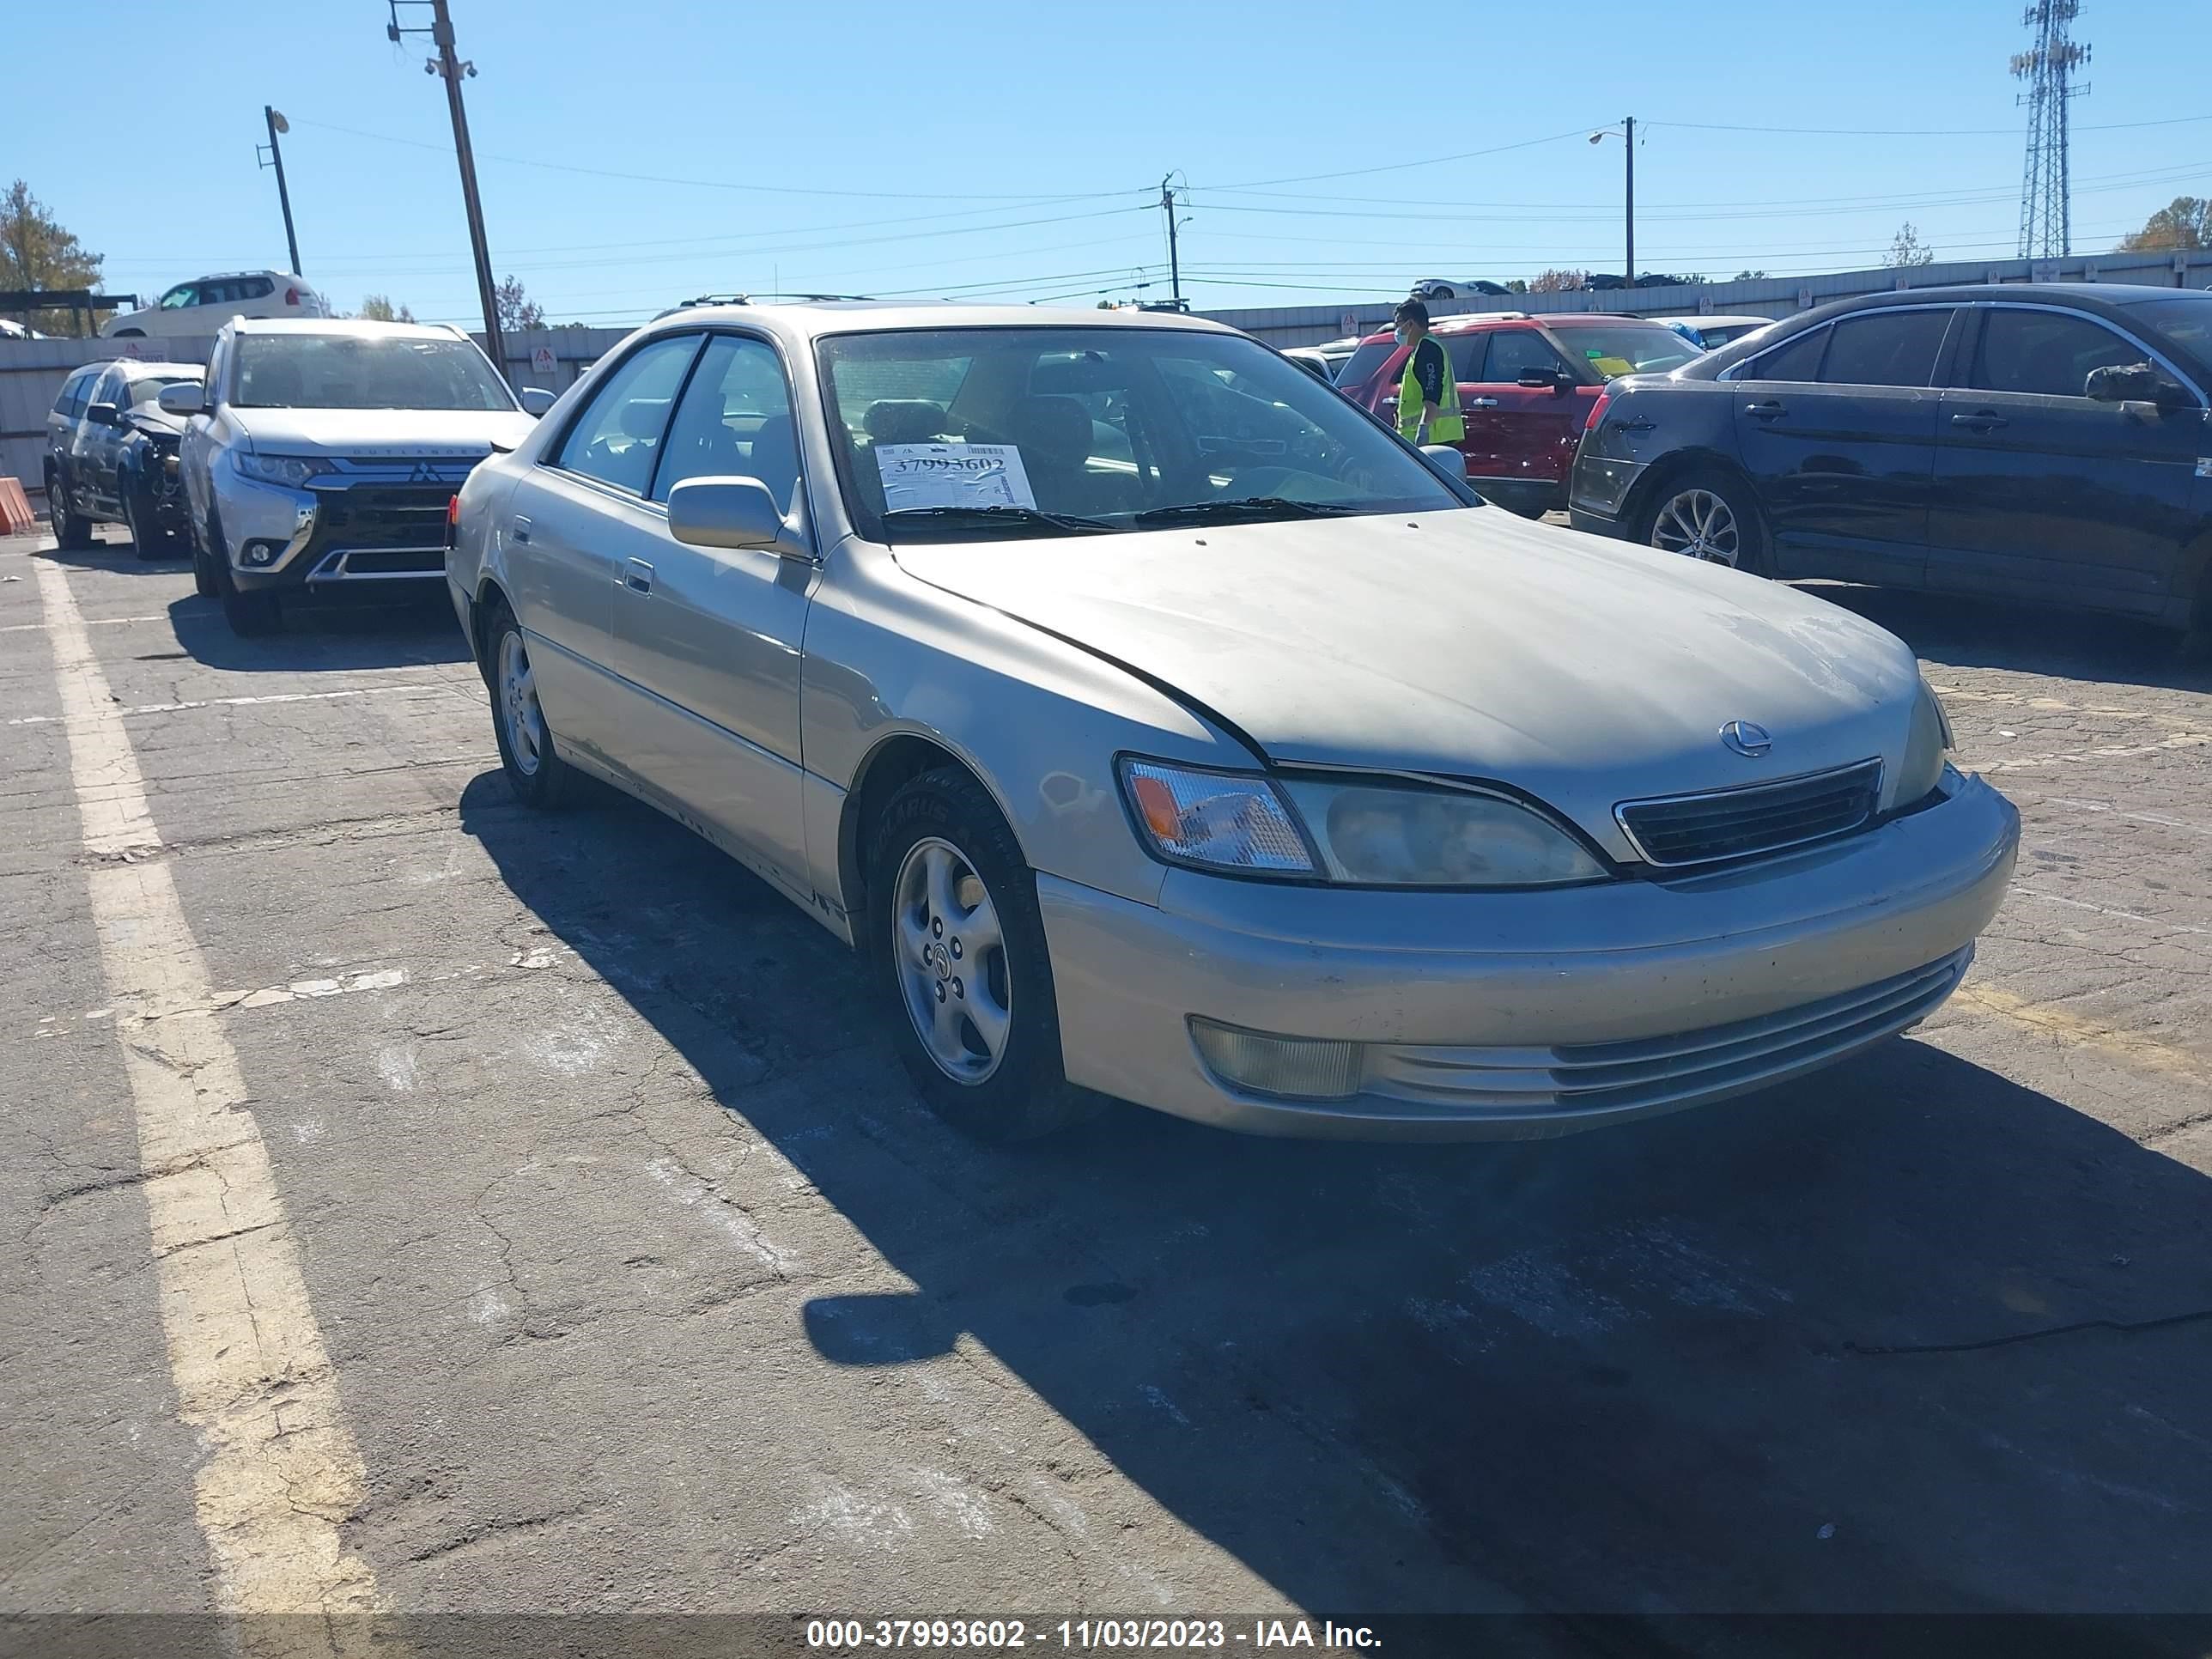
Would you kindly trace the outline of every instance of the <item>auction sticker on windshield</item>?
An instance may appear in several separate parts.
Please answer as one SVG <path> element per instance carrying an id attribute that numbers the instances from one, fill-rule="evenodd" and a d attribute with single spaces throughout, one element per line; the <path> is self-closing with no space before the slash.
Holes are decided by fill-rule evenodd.
<path id="1" fill-rule="evenodd" d="M 948 443 L 878 445 L 873 450 L 884 488 L 885 511 L 946 507 L 1008 507 L 1035 508 L 1036 501 L 1018 448 L 1012 444 Z"/>

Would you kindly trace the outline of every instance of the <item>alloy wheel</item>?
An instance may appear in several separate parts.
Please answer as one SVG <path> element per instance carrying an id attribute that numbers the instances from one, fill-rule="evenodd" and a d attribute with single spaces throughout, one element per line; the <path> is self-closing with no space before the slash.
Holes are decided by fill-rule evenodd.
<path id="1" fill-rule="evenodd" d="M 1691 488 L 1676 495 L 1663 505 L 1654 519 L 1650 542 L 1654 548 L 1732 567 L 1738 566 L 1742 552 L 1741 530 L 1734 511 L 1721 495 L 1705 488 Z"/>
<path id="2" fill-rule="evenodd" d="M 499 708 L 508 750 L 517 769 L 526 776 L 534 776 L 539 769 L 545 746 L 545 728 L 535 688 L 534 677 L 520 631 L 511 628 L 501 636 L 499 653 Z"/>
<path id="3" fill-rule="evenodd" d="M 1011 981 L 999 912 L 973 862 L 950 842 L 931 836 L 915 843 L 901 864 L 893 888 L 892 944 L 903 1001 L 921 1043 L 940 1071 L 957 1083 L 974 1085 L 993 1076 L 1002 1060 L 1012 1029 Z"/>

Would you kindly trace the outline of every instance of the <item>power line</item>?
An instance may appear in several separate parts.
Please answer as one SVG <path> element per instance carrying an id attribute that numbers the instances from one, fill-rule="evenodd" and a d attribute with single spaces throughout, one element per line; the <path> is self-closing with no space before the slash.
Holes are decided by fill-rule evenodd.
<path id="1" fill-rule="evenodd" d="M 1322 181 L 1441 165 L 1526 149 L 1572 138 L 1585 138 L 1594 124 L 1584 123 L 1562 133 L 1451 155 L 1372 167 L 1267 179 L 1242 181 L 1237 184 L 1199 186 L 1203 190 L 1236 191 L 1276 185 Z"/>

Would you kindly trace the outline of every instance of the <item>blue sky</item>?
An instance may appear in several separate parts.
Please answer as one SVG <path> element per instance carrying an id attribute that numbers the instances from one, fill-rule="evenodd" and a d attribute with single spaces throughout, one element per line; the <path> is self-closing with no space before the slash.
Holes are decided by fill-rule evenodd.
<path id="1" fill-rule="evenodd" d="M 1162 175 L 1188 186 L 1182 244 L 1186 292 L 1201 307 L 1385 297 L 1419 275 L 1525 276 L 1550 265 L 1620 270 L 1620 144 L 1587 143 L 1591 128 L 1638 116 L 1638 263 L 1645 270 L 1797 272 L 1874 265 L 1906 219 L 1941 258 L 2008 258 L 2015 244 L 2025 119 L 2006 59 L 2026 43 L 2018 0 L 1865 0 L 1847 6 L 1640 0 L 1380 8 L 1297 1 L 1126 9 L 1053 4 L 688 6 L 649 0 L 453 0 L 461 51 L 481 71 L 465 84 L 494 260 L 560 319 L 628 323 L 699 292 L 797 290 L 1073 300 L 1166 294 Z M 286 262 L 274 180 L 254 164 L 264 102 L 289 115 L 286 156 L 307 274 L 346 309 L 382 292 L 427 318 L 477 321 L 464 219 L 441 84 L 422 70 L 428 42 L 388 43 L 384 0 L 230 0 L 221 7 L 111 0 L 95 25 L 49 6 L 7 23 L 0 161 L 106 261 L 110 288 L 149 294 L 203 270 Z M 2212 109 L 2203 92 L 2212 17 L 2201 0 L 2086 0 L 2075 33 L 2095 46 L 2073 142 L 2075 250 L 2105 248 L 2179 193 L 2212 195 Z M 90 41 L 116 44 L 112 70 L 88 74 Z"/>

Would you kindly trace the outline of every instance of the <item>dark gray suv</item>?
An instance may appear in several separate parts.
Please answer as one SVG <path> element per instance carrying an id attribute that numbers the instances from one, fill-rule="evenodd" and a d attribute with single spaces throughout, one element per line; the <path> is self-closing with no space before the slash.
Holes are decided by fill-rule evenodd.
<path id="1" fill-rule="evenodd" d="M 199 383 L 204 371 L 197 365 L 125 359 L 85 365 L 70 374 L 46 420 L 48 450 L 42 469 L 52 527 L 59 547 L 74 550 L 91 546 L 93 525 L 101 521 L 125 524 L 140 557 L 183 556 L 189 550 L 178 459 L 183 421 L 161 410 L 155 399 L 165 386 Z"/>

